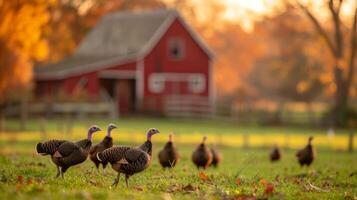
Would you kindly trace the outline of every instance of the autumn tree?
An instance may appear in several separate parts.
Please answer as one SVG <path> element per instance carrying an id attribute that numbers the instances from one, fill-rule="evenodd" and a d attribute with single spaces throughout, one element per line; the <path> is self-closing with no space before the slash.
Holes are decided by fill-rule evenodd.
<path id="1" fill-rule="evenodd" d="M 262 98 L 266 98 L 275 101 L 279 106 L 277 113 L 281 110 L 285 102 L 303 102 L 309 106 L 312 101 L 322 93 L 323 85 L 320 79 L 320 73 L 322 69 L 322 63 L 317 59 L 310 56 L 309 45 L 315 45 L 316 35 L 306 30 L 306 20 L 299 15 L 296 9 L 288 5 L 283 10 L 271 16 L 266 16 L 261 22 L 257 22 L 255 26 L 255 31 L 256 37 L 263 41 L 265 45 L 269 47 L 262 57 L 258 58 L 256 63 L 253 69 L 250 73 L 249 80 L 261 96 Z M 294 20 L 294 24 L 290 23 Z"/>
<path id="2" fill-rule="evenodd" d="M 32 73 L 32 69 L 34 61 L 38 61 L 46 59 L 48 53 L 47 42 L 43 38 L 43 29 L 47 23 L 49 18 L 48 11 L 48 7 L 55 2 L 52 1 L 44 0 L 19 0 L 15 1 L 0 1 L 0 114 L 2 119 L 2 106 L 6 101 L 13 100 L 21 101 L 22 111 L 21 117 L 24 123 L 26 116 L 26 104 L 28 97 L 28 92 L 31 87 Z"/>
<path id="3" fill-rule="evenodd" d="M 356 60 L 357 36 L 357 4 L 353 10 L 351 24 L 350 26 L 346 25 L 341 18 L 341 9 L 345 2 L 344 0 L 326 0 L 326 6 L 331 17 L 331 21 L 333 28 L 331 29 L 327 27 L 318 20 L 317 16 L 313 13 L 309 7 L 297 1 L 298 5 L 313 25 L 324 41 L 333 59 L 333 70 L 332 72 L 334 79 L 333 83 L 335 88 L 334 99 L 334 105 L 331 112 L 335 125 L 340 126 L 345 123 L 345 113 L 347 112 L 351 88 L 353 84 L 353 80 Z"/>
<path id="4" fill-rule="evenodd" d="M 47 43 L 43 38 L 43 29 L 49 19 L 48 10 L 47 11 L 50 2 L 46 0 L 34 0 L 30 1 L 24 0 L 20 0 L 16 1 L 1 1 L 0 6 L 0 66 L 0 102 L 4 102 L 8 97 L 15 96 L 19 88 L 26 89 L 30 86 L 32 75 L 32 70 L 33 60 L 45 60 L 48 52 Z"/>

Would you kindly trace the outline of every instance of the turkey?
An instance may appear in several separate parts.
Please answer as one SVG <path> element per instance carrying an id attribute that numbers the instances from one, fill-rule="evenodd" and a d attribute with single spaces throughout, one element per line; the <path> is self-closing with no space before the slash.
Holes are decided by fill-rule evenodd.
<path id="1" fill-rule="evenodd" d="M 64 174 L 69 167 L 79 164 L 83 162 L 87 159 L 88 154 L 92 144 L 92 137 L 93 133 L 101 130 L 98 126 L 93 126 L 88 130 L 87 139 L 81 140 L 77 142 L 72 142 L 64 140 L 50 140 L 46 142 L 37 144 L 37 150 L 38 154 L 43 155 L 50 155 L 53 163 L 57 166 L 57 173 L 56 178 L 61 175 L 62 179 Z"/>
<path id="2" fill-rule="evenodd" d="M 99 169 L 100 164 L 102 164 L 104 170 L 107 164 L 108 163 L 102 163 L 97 159 L 96 154 L 105 150 L 113 146 L 113 140 L 111 136 L 111 131 L 118 127 L 114 124 L 109 124 L 107 130 L 107 134 L 102 141 L 98 144 L 94 146 L 90 149 L 90 158 L 91 160 L 95 165 L 98 171 Z"/>
<path id="3" fill-rule="evenodd" d="M 175 166 L 179 160 L 180 156 L 173 142 L 173 135 L 171 132 L 169 135 L 169 141 L 165 144 L 164 148 L 160 151 L 158 155 L 159 161 L 162 167 L 165 168 L 171 168 Z"/>
<path id="4" fill-rule="evenodd" d="M 158 129 L 152 128 L 147 131 L 147 140 L 141 146 L 137 147 L 125 147 L 121 146 L 117 147 L 112 147 L 96 154 L 98 160 L 103 163 L 110 163 L 113 169 L 118 172 L 117 176 L 112 185 L 113 186 L 118 186 L 119 178 L 121 173 L 125 174 L 125 180 L 127 188 L 128 186 L 128 180 L 131 176 L 144 170 L 149 166 L 151 161 L 152 155 L 152 148 L 151 137 L 155 134 L 159 133 Z"/>
<path id="5" fill-rule="evenodd" d="M 214 145 L 211 149 L 212 159 L 211 166 L 217 167 L 220 163 L 222 161 L 222 157 L 215 144 L 215 147 Z"/>
<path id="6" fill-rule="evenodd" d="M 212 154 L 211 152 L 206 145 L 205 142 L 207 138 L 208 137 L 204 136 L 202 142 L 196 149 L 192 154 L 192 159 L 193 163 L 197 166 L 198 170 L 201 167 L 205 169 L 206 168 L 209 166 L 212 161 Z"/>
<path id="7" fill-rule="evenodd" d="M 279 148 L 278 149 L 277 145 L 274 145 L 273 149 L 271 151 L 269 157 L 270 155 L 270 161 L 272 162 L 279 161 L 281 157 L 281 154 Z"/>
<path id="8" fill-rule="evenodd" d="M 308 143 L 305 148 L 300 150 L 296 153 L 296 157 L 297 157 L 299 162 L 301 166 L 305 166 L 304 165 L 308 166 L 312 163 L 315 158 L 315 151 L 311 143 L 313 139 L 313 138 L 311 135 L 308 140 Z"/>

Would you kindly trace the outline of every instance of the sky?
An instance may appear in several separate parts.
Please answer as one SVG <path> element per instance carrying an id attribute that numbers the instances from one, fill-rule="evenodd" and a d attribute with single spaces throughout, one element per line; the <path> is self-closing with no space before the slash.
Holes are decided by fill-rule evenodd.
<path id="1" fill-rule="evenodd" d="M 227 6 L 227 14 L 226 12 L 227 18 L 234 18 L 238 17 L 245 12 L 262 13 L 268 12 L 268 8 L 271 6 L 269 4 L 273 1 L 271 0 L 224 0 L 224 4 L 228 5 Z M 244 11 L 244 12 L 241 11 L 245 10 Z"/>
<path id="2" fill-rule="evenodd" d="M 247 30 L 252 29 L 253 21 L 257 19 L 260 15 L 265 14 L 271 12 L 272 8 L 282 2 L 282 0 L 221 0 L 227 7 L 225 17 L 229 20 L 238 20 L 242 23 L 241 25 Z M 309 5 L 313 5 L 314 9 L 313 10 L 318 13 L 323 17 L 329 17 L 326 7 L 325 0 L 301 0 L 304 4 Z M 357 0 L 345 0 L 342 9 L 342 16 L 347 16 L 354 12 L 352 11 L 356 5 Z"/>
<path id="3" fill-rule="evenodd" d="M 243 28 L 247 30 L 251 30 L 253 27 L 253 20 L 255 20 L 256 19 L 258 15 L 264 14 L 269 12 L 271 7 L 275 5 L 278 1 L 270 0 L 223 0 L 224 4 L 227 6 L 226 11 L 225 17 L 230 20 L 236 20 L 237 18 L 241 21 Z"/>

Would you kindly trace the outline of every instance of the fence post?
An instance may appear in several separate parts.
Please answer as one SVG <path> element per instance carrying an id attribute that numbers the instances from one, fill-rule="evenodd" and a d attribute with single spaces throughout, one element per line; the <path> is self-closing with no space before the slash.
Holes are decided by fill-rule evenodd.
<path id="1" fill-rule="evenodd" d="M 353 146 L 354 132 L 352 129 L 349 134 L 348 143 L 348 152 L 352 153 L 353 151 Z"/>

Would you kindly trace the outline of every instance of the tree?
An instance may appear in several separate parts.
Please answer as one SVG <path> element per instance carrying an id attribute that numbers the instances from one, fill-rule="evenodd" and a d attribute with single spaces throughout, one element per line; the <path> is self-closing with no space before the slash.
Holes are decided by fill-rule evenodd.
<path id="1" fill-rule="evenodd" d="M 3 107 L 4 103 L 10 100 L 15 100 L 21 102 L 21 117 L 22 121 L 21 126 L 24 129 L 27 116 L 26 110 L 29 93 L 27 92 L 31 89 L 32 69 L 34 61 L 40 61 L 46 59 L 48 52 L 47 43 L 43 36 L 43 30 L 49 19 L 48 11 L 48 7 L 56 2 L 44 0 L 33 0 L 29 1 L 25 0 L 19 0 L 15 1 L 0 1 L 0 121 L 3 121 Z"/>
<path id="2" fill-rule="evenodd" d="M 324 40 L 334 60 L 333 69 L 334 82 L 336 89 L 334 96 L 335 101 L 332 110 L 332 118 L 336 126 L 340 126 L 344 124 L 345 120 L 344 116 L 348 108 L 350 90 L 353 83 L 353 79 L 355 67 L 357 40 L 357 5 L 354 9 L 353 17 L 351 21 L 352 23 L 349 34 L 345 34 L 343 30 L 344 24 L 341 19 L 341 8 L 345 0 L 329 0 L 327 3 L 328 10 L 331 16 L 333 27 L 331 33 L 320 23 L 316 16 L 312 13 L 308 7 L 297 1 L 298 5 L 303 11 L 314 26 L 316 30 Z M 346 44 L 345 37 L 346 35 L 350 35 Z"/>
<path id="3" fill-rule="evenodd" d="M 283 9 L 271 16 L 265 16 L 262 21 L 256 23 L 254 33 L 258 39 L 264 43 L 268 47 L 263 55 L 258 58 L 251 72 L 248 80 L 253 86 L 261 98 L 272 100 L 276 102 L 278 106 L 275 122 L 281 121 L 280 116 L 281 110 L 286 101 L 303 102 L 310 108 L 310 103 L 322 93 L 323 85 L 319 77 L 322 70 L 322 64 L 317 58 L 310 55 L 309 46 L 315 45 L 316 35 L 311 32 L 307 31 L 308 21 L 301 17 L 295 8 L 287 4 Z M 290 23 L 294 20 L 294 24 Z"/>
<path id="4" fill-rule="evenodd" d="M 45 41 L 42 36 L 43 30 L 49 18 L 47 9 L 50 3 L 46 0 L 34 0 L 30 1 L 22 0 L 16 1 L 1 1 L 0 6 L 0 88 L 0 103 L 3 103 L 7 98 L 11 98 L 17 96 L 24 97 L 19 91 L 19 89 L 29 89 L 32 77 L 32 66 L 34 60 L 44 60 L 46 57 L 48 52 L 46 39 Z"/>

